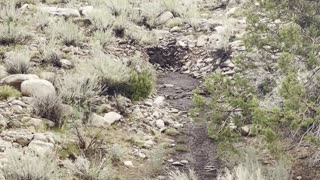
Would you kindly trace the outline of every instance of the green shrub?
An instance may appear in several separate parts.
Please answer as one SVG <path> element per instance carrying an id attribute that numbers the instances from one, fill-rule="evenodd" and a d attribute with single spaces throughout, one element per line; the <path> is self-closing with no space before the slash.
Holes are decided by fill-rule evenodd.
<path id="1" fill-rule="evenodd" d="M 155 78 L 153 73 L 152 70 L 146 69 L 140 73 L 136 71 L 131 71 L 130 75 L 131 75 L 130 79 L 128 83 L 128 88 L 127 96 L 131 98 L 133 100 L 141 100 L 147 98 L 152 92 L 154 88 L 155 82 Z"/>
<path id="2" fill-rule="evenodd" d="M 6 99 L 10 97 L 16 98 L 21 96 L 21 93 L 16 89 L 10 86 L 6 85 L 2 86 L 0 86 L 0 99 Z"/>

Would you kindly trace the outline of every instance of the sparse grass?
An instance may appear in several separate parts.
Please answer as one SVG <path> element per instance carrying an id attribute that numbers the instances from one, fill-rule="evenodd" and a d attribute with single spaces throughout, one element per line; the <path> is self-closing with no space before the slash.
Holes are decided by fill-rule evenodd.
<path id="1" fill-rule="evenodd" d="M 68 46 L 72 46 L 70 45 L 76 46 L 80 44 L 84 39 L 85 38 L 80 29 L 78 26 L 70 21 L 66 21 L 62 19 L 61 18 L 58 22 L 51 24 L 51 26 L 49 28 L 49 35 L 51 35 L 51 37 L 56 37 L 62 41 L 62 43 Z"/>
<path id="2" fill-rule="evenodd" d="M 25 50 L 19 50 L 21 51 L 16 50 L 16 51 L 9 55 L 5 61 L 5 66 L 9 74 L 26 74 L 30 73 L 30 59 L 31 57 L 29 52 Z"/>
<path id="3" fill-rule="evenodd" d="M 84 71 L 82 75 L 80 72 L 70 73 L 65 74 L 64 76 L 58 79 L 57 79 L 55 84 L 58 89 L 59 95 L 62 99 L 64 103 L 75 106 L 76 107 L 81 107 L 86 105 L 88 100 L 97 95 L 100 93 L 101 87 L 98 81 L 98 77 L 95 74 L 85 73 L 87 71 Z"/>
<path id="4" fill-rule="evenodd" d="M 234 167 L 231 171 L 227 169 L 224 174 L 219 174 L 217 179 L 220 180 L 235 180 L 233 179 L 240 180 L 289 180 L 290 178 L 289 172 L 285 164 L 281 162 L 279 163 L 273 164 L 272 166 L 268 167 L 264 167 L 258 160 L 257 156 L 253 150 L 253 149 L 250 148 L 245 151 L 241 153 L 240 159 L 240 163 Z"/>
<path id="5" fill-rule="evenodd" d="M 89 17 L 90 22 L 99 30 L 106 30 L 112 26 L 115 20 L 115 17 L 106 9 L 101 8 L 99 9 L 94 9 L 93 12 L 90 13 L 88 19 Z"/>
<path id="6" fill-rule="evenodd" d="M 0 86 L 0 100 L 9 98 L 10 97 L 16 98 L 21 96 L 21 93 L 16 89 L 10 86 L 6 85 L 2 86 Z"/>
<path id="7" fill-rule="evenodd" d="M 80 179 L 87 180 L 112 180 L 116 179 L 116 176 L 115 176 L 111 166 L 106 159 L 97 160 L 92 162 L 89 161 L 83 158 L 80 158 L 84 160 L 82 160 L 75 164 L 71 163 L 72 162 L 67 163 L 67 168 L 70 169 L 73 174 Z"/>
<path id="8" fill-rule="evenodd" d="M 99 31 L 95 31 L 93 35 L 93 39 L 94 41 L 98 41 L 103 48 L 104 46 L 109 44 L 114 41 L 113 32 L 110 30 L 102 31 L 104 30 L 97 30 Z"/>
<path id="9" fill-rule="evenodd" d="M 60 66 L 60 62 L 59 60 L 57 46 L 56 41 L 55 39 L 51 39 L 46 43 L 42 44 L 42 48 L 40 52 L 41 56 L 41 61 L 42 59 L 43 63 L 48 63 L 58 67 Z"/>
<path id="10" fill-rule="evenodd" d="M 113 163 L 117 163 L 120 162 L 124 155 L 125 156 L 126 154 L 126 150 L 124 149 L 125 148 L 117 144 L 115 144 L 110 148 L 109 153 L 110 158 Z"/>
<path id="11" fill-rule="evenodd" d="M 20 15 L 18 12 L 15 8 L 15 1 L 5 1 L 3 6 L 1 7 L 0 12 L 0 19 L 3 21 L 0 21 L 0 44 L 7 45 L 12 44 L 21 43 L 30 38 L 30 35 L 27 34 L 22 27 L 18 21 Z"/>
<path id="12" fill-rule="evenodd" d="M 55 126 L 56 127 L 61 128 L 64 122 L 63 115 L 63 110 L 61 98 L 55 95 L 51 94 L 50 95 L 44 96 L 38 96 L 34 97 L 35 99 L 34 103 L 33 104 L 33 113 L 38 116 L 48 119 L 54 122 Z"/>
<path id="13" fill-rule="evenodd" d="M 193 170 L 189 170 L 189 173 L 185 173 L 180 171 L 171 171 L 169 174 L 169 179 L 172 180 L 198 180 L 198 179 L 194 171 Z"/>
<path id="14" fill-rule="evenodd" d="M 70 143 L 62 144 L 62 146 L 57 152 L 59 156 L 59 158 L 66 159 L 71 155 L 79 155 L 79 148 L 77 144 L 75 143 L 74 143 L 68 142 Z"/>
<path id="15" fill-rule="evenodd" d="M 4 166 L 2 170 L 2 174 L 5 179 L 18 180 L 56 180 L 60 178 L 60 174 L 59 169 L 56 162 L 55 162 L 54 158 L 48 155 L 38 155 L 34 153 L 28 151 L 23 153 L 16 150 L 9 150 L 7 155 L 8 161 Z"/>
<path id="16" fill-rule="evenodd" d="M 166 153 L 165 154 L 165 149 L 162 147 L 158 147 L 151 152 L 149 156 L 150 158 L 148 163 L 146 167 L 146 172 L 148 176 L 155 176 L 159 174 L 163 171 L 163 165 L 162 167 L 163 161 L 163 159 Z"/>

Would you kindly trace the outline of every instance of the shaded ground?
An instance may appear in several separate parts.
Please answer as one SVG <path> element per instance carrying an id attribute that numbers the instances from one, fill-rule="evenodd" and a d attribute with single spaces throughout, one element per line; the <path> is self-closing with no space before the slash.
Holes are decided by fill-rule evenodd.
<path id="1" fill-rule="evenodd" d="M 183 111 L 187 111 L 191 109 L 193 107 L 192 96 L 192 91 L 197 87 L 199 83 L 198 80 L 193 78 L 188 75 L 179 73 L 180 72 L 167 72 L 159 75 L 158 80 L 158 95 L 160 95 L 166 97 L 166 101 L 168 102 L 174 107 L 178 109 Z"/>
<path id="2" fill-rule="evenodd" d="M 217 176 L 216 171 L 219 166 L 219 163 L 217 159 L 217 146 L 215 142 L 207 136 L 207 129 L 206 124 L 202 123 L 195 123 L 186 118 L 187 123 L 183 130 L 176 140 L 177 143 L 176 149 L 177 152 L 173 154 L 172 158 L 174 162 L 179 161 L 186 160 L 189 162 L 184 166 L 174 166 L 170 163 L 167 165 L 172 169 L 178 168 L 183 171 L 187 171 L 189 169 L 193 169 L 199 177 L 199 180 L 212 180 Z M 192 92 L 194 88 L 196 88 L 199 83 L 198 80 L 193 78 L 188 75 L 177 72 L 167 72 L 159 75 L 158 80 L 158 94 L 166 97 L 166 101 L 170 103 L 174 107 L 180 110 L 185 111 L 190 111 L 193 107 L 192 96 Z M 181 147 L 184 147 L 186 148 L 182 151 Z M 177 147 L 180 147 L 179 151 Z"/>

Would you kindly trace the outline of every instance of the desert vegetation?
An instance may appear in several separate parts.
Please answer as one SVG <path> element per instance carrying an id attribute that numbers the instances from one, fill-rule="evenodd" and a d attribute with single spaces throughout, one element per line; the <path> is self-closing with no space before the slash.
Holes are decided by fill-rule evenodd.
<path id="1" fill-rule="evenodd" d="M 309 0 L 227 0 L 62 0 L 5 0 L 0 2 L 0 146 L 1 178 L 16 180 L 30 179 L 34 180 L 75 179 L 94 180 L 147 179 L 192 180 L 212 179 L 225 180 L 254 180 L 319 179 L 318 172 L 320 135 L 319 110 L 319 13 L 320 3 Z"/>

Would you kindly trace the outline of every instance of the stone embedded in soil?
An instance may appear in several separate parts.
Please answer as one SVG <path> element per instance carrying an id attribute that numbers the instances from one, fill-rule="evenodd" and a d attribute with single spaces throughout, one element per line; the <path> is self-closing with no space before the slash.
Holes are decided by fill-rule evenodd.
<path id="1" fill-rule="evenodd" d="M 160 24 L 164 24 L 171 19 L 175 17 L 174 16 L 170 11 L 163 11 L 165 12 L 161 13 L 157 19 L 157 24 L 162 25 Z"/>
<path id="2" fill-rule="evenodd" d="M 134 168 L 134 166 L 132 162 L 133 161 L 124 161 L 124 165 L 129 168 Z"/>
<path id="3" fill-rule="evenodd" d="M 184 164 L 178 161 L 174 162 L 171 164 L 174 166 L 184 166 Z"/>
<path id="4" fill-rule="evenodd" d="M 122 115 L 118 114 L 120 113 L 112 112 L 108 112 L 110 113 L 106 113 L 104 116 L 105 121 L 110 125 L 111 125 L 118 121 L 122 118 Z"/>
<path id="5" fill-rule="evenodd" d="M 156 126 L 160 129 L 161 129 L 165 128 L 165 124 L 163 120 L 156 120 Z"/>

